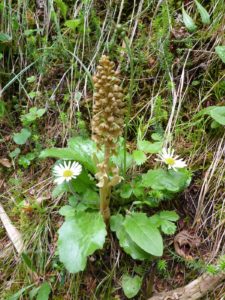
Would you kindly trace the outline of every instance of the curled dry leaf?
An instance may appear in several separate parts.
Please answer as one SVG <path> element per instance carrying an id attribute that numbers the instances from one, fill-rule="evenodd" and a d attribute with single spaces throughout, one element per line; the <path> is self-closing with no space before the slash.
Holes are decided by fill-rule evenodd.
<path id="1" fill-rule="evenodd" d="M 10 161 L 6 158 L 0 158 L 0 164 L 5 167 L 8 168 L 12 167 L 11 166 L 11 165 Z"/>
<path id="2" fill-rule="evenodd" d="M 174 239 L 174 245 L 176 253 L 182 257 L 190 260 L 192 259 L 192 255 L 191 254 L 193 249 L 198 247 L 201 243 L 201 241 L 199 237 L 194 234 L 192 234 L 186 230 L 183 230 L 177 234 Z"/>

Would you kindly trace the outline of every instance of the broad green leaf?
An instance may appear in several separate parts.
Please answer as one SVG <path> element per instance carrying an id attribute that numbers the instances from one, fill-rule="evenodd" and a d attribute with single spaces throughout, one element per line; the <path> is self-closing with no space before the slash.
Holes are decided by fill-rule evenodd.
<path id="1" fill-rule="evenodd" d="M 21 152 L 20 148 L 16 148 L 16 149 L 9 153 L 9 157 L 12 158 L 13 158 L 17 157 L 20 153 Z"/>
<path id="2" fill-rule="evenodd" d="M 63 225 L 59 230 L 58 248 L 60 261 L 64 264 L 67 270 L 72 273 L 76 273 L 85 269 L 87 261 L 87 257 L 92 254 L 98 249 L 102 249 L 103 245 L 105 241 L 106 231 L 105 224 L 102 217 L 101 213 L 94 213 L 80 212 L 76 213 L 74 217 L 67 218 Z"/>
<path id="3" fill-rule="evenodd" d="M 87 189 L 86 187 L 86 190 L 84 194 L 82 194 L 81 199 L 82 203 L 86 205 L 89 208 L 96 209 L 100 207 L 100 202 L 99 193 L 98 193 L 92 189 Z"/>
<path id="4" fill-rule="evenodd" d="M 119 241 L 120 246 L 123 248 L 124 252 L 130 255 L 133 259 L 142 260 L 149 260 L 153 257 L 151 255 L 147 253 L 135 244 L 126 232 L 124 226 L 123 227 L 124 217 L 120 214 L 119 214 L 112 216 L 110 219 L 110 227 L 113 232 L 116 232 L 116 235 Z"/>
<path id="5" fill-rule="evenodd" d="M 191 178 L 189 172 L 185 170 L 184 171 L 178 170 L 180 171 L 175 171 L 171 170 L 169 171 L 162 169 L 156 169 L 154 170 L 150 170 L 145 174 L 142 175 L 142 183 L 144 187 L 152 188 L 154 190 L 167 190 L 173 192 L 178 192 L 182 190 L 189 185 Z"/>
<path id="6" fill-rule="evenodd" d="M 9 43 L 13 40 L 12 39 L 8 34 L 4 33 L 0 33 L 0 44 L 4 44 Z"/>
<path id="7" fill-rule="evenodd" d="M 218 123 L 222 125 L 225 125 L 225 106 L 220 106 L 222 107 L 217 107 L 210 111 L 210 116 Z"/>
<path id="8" fill-rule="evenodd" d="M 133 156 L 133 158 L 134 160 L 137 165 L 142 165 L 147 159 L 147 158 L 144 152 L 140 150 L 134 150 L 132 154 Z"/>
<path id="9" fill-rule="evenodd" d="M 97 152 L 96 148 L 96 144 L 92 140 L 83 138 L 78 136 L 78 137 L 71 138 L 68 142 L 68 147 L 72 149 L 75 153 L 76 151 L 76 156 L 75 160 L 76 160 L 83 164 L 90 172 L 95 173 L 96 170 L 96 166 L 94 162 L 93 161 L 93 157 L 96 152 Z"/>
<path id="10" fill-rule="evenodd" d="M 44 284 L 43 282 L 38 291 L 38 292 L 36 300 L 48 300 L 49 298 L 49 296 L 51 292 L 51 288 L 48 282 L 44 282 Z"/>
<path id="11" fill-rule="evenodd" d="M 163 140 L 163 136 L 158 133 L 153 133 L 151 136 L 151 138 L 155 141 L 162 141 Z"/>
<path id="12" fill-rule="evenodd" d="M 54 1 L 57 5 L 57 6 L 59 9 L 64 19 L 66 19 L 67 11 L 68 11 L 68 7 L 64 1 L 60 0 L 54 0 Z"/>
<path id="13" fill-rule="evenodd" d="M 92 181 L 89 176 L 88 172 L 84 169 L 83 169 L 81 174 L 75 179 L 72 180 L 71 183 L 72 188 L 74 192 L 76 192 L 80 194 L 88 190 L 86 189 L 93 188 L 95 185 L 95 181 Z"/>
<path id="14" fill-rule="evenodd" d="M 70 148 L 50 148 L 42 151 L 39 157 L 42 158 L 52 157 L 60 159 L 71 160 L 76 160 L 76 152 L 74 151 Z"/>
<path id="15" fill-rule="evenodd" d="M 192 32 L 196 30 L 197 28 L 196 24 L 195 23 L 192 18 L 188 15 L 184 8 L 185 7 L 182 7 L 182 11 L 183 19 L 184 24 L 188 30 Z"/>
<path id="16" fill-rule="evenodd" d="M 178 219 L 179 221 L 179 215 L 174 211 L 161 211 L 160 214 L 159 213 L 161 219 L 163 219 L 176 222 Z"/>
<path id="17" fill-rule="evenodd" d="M 130 215 L 127 215 L 124 222 L 124 226 L 126 231 L 132 240 L 133 241 L 142 249 L 146 252 L 154 256 L 162 256 L 163 252 L 163 243 L 161 235 L 158 229 L 154 226 L 146 215 L 145 213 L 134 213 Z"/>
<path id="18" fill-rule="evenodd" d="M 195 2 L 197 6 L 198 12 L 200 13 L 202 21 L 202 23 L 206 25 L 210 24 L 210 16 L 206 9 L 196 0 L 195 1 Z"/>
<path id="19" fill-rule="evenodd" d="M 21 145 L 25 144 L 28 139 L 31 135 L 31 134 L 30 130 L 29 130 L 25 128 L 24 128 L 18 133 L 16 133 L 13 135 L 13 139 L 16 144 Z"/>
<path id="20" fill-rule="evenodd" d="M 219 57 L 223 62 L 224 64 L 225 62 L 225 46 L 217 46 L 216 48 L 215 46 L 215 51 Z"/>
<path id="21" fill-rule="evenodd" d="M 79 27 L 79 26 L 81 23 L 81 19 L 75 19 L 73 20 L 68 20 L 63 24 L 68 28 L 74 30 Z"/>
<path id="22" fill-rule="evenodd" d="M 125 296 L 129 299 L 135 297 L 138 293 L 141 287 L 142 283 L 142 279 L 141 277 L 136 275 L 137 276 L 132 277 L 128 275 L 123 275 L 122 278 L 122 286 Z"/>
<path id="23" fill-rule="evenodd" d="M 125 199 L 131 198 L 129 197 L 132 195 L 133 191 L 131 184 L 127 183 L 123 184 L 120 188 L 120 196 Z"/>
<path id="24" fill-rule="evenodd" d="M 163 142 L 158 142 L 150 143 L 150 142 L 146 140 L 143 140 L 138 142 L 138 149 L 146 153 L 150 153 L 152 154 L 160 152 L 162 150 Z"/>
<path id="25" fill-rule="evenodd" d="M 62 206 L 59 210 L 59 214 L 67 218 L 68 217 L 73 217 L 75 215 L 75 211 L 74 207 L 73 207 L 69 205 L 64 205 L 66 206 Z"/>

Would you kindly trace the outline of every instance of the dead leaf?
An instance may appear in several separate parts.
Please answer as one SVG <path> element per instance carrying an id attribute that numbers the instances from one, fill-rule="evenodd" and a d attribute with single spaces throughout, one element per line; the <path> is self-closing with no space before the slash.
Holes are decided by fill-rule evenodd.
<path id="1" fill-rule="evenodd" d="M 186 230 L 183 230 L 177 234 L 174 239 L 174 245 L 176 253 L 182 257 L 189 260 L 193 259 L 191 253 L 193 249 L 198 247 L 199 246 L 201 242 L 200 238 L 196 235 L 191 233 Z"/>
<path id="2" fill-rule="evenodd" d="M 7 158 L 0 158 L 0 164 L 5 167 L 8 168 L 10 168 L 12 166 L 10 162 Z"/>

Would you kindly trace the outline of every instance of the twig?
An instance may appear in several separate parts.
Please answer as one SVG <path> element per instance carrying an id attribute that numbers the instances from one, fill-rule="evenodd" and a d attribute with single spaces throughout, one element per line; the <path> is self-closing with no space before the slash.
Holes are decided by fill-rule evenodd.
<path id="1" fill-rule="evenodd" d="M 4 209 L 0 203 L 0 218 L 2 223 L 6 230 L 7 234 L 18 253 L 19 254 L 21 254 L 24 248 L 23 239 L 22 241 L 22 236 L 12 223 L 10 219 Z"/>

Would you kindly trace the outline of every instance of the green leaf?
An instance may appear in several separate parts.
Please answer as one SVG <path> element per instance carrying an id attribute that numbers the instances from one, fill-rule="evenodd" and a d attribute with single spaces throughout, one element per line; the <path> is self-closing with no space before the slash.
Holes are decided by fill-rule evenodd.
<path id="1" fill-rule="evenodd" d="M 202 21 L 202 23 L 206 25 L 209 24 L 210 24 L 210 16 L 209 14 L 203 6 L 196 0 L 195 1 L 195 2 L 197 6 L 198 12 L 200 13 Z"/>
<path id="2" fill-rule="evenodd" d="M 110 227 L 113 232 L 116 232 L 116 235 L 119 241 L 120 246 L 123 248 L 124 252 L 128 254 L 134 259 L 141 260 L 141 261 L 145 260 L 149 260 L 153 257 L 151 255 L 147 253 L 143 250 L 134 242 L 132 240 L 126 232 L 124 227 L 123 225 L 124 221 L 124 217 L 120 214 L 119 214 L 112 216 L 110 219 Z"/>
<path id="3" fill-rule="evenodd" d="M 154 256 L 162 256 L 163 252 L 163 243 L 161 235 L 158 229 L 154 226 L 146 215 L 145 213 L 134 213 L 125 217 L 124 226 L 126 231 L 132 240 L 142 249 L 146 252 Z"/>
<path id="4" fill-rule="evenodd" d="M 60 0 L 54 0 L 54 1 L 57 5 L 57 6 L 59 9 L 65 21 L 67 13 L 68 9 L 68 7 L 64 1 Z"/>
<path id="5" fill-rule="evenodd" d="M 195 23 L 192 18 L 188 15 L 184 8 L 185 7 L 182 7 L 182 11 L 183 19 L 184 24 L 188 30 L 192 32 L 196 30 L 197 28 L 196 24 Z"/>
<path id="6" fill-rule="evenodd" d="M 174 221 L 174 222 L 178 220 L 179 220 L 179 215 L 174 211 L 161 211 L 160 214 L 159 213 L 161 219 L 169 220 L 170 221 Z"/>
<path id="7" fill-rule="evenodd" d="M 64 205 L 66 206 L 62 206 L 59 210 L 59 214 L 66 217 L 66 218 L 69 217 L 73 217 L 75 215 L 75 211 L 74 207 L 73 207 L 69 205 Z"/>
<path id="8" fill-rule="evenodd" d="M 0 33 L 0 44 L 4 44 L 9 43 L 13 40 L 12 39 L 8 34 L 4 33 Z"/>
<path id="9" fill-rule="evenodd" d="M 189 185 L 191 178 L 189 172 L 185 170 L 174 171 L 172 170 L 168 171 L 163 169 L 157 169 L 153 170 L 150 170 L 145 174 L 142 175 L 142 183 L 144 187 L 151 188 L 154 190 L 167 190 L 173 192 L 178 192 L 182 190 Z"/>
<path id="10" fill-rule="evenodd" d="M 42 158 L 52 157 L 61 159 L 70 160 L 75 160 L 76 154 L 77 153 L 70 148 L 48 148 L 50 149 L 46 149 L 41 152 L 39 157 Z"/>
<path id="11" fill-rule="evenodd" d="M 224 64 L 225 62 L 225 46 L 217 46 L 216 48 L 215 46 L 215 51 L 219 57 L 223 62 Z"/>
<path id="12" fill-rule="evenodd" d="M 34 286 L 34 284 L 32 284 L 30 285 L 25 287 L 20 289 L 20 290 L 11 296 L 6 299 L 8 300 L 17 300 L 22 296 L 24 292 Z"/>
<path id="13" fill-rule="evenodd" d="M 142 279 L 141 277 L 136 275 L 137 276 L 132 277 L 128 275 L 123 275 L 122 278 L 122 288 L 125 295 L 128 299 L 135 297 L 138 293 L 141 287 L 142 283 Z"/>
<path id="14" fill-rule="evenodd" d="M 30 107 L 29 113 L 25 114 L 21 116 L 21 120 L 23 125 L 26 126 L 31 124 L 35 121 L 43 116 L 46 111 L 46 109 L 42 108 L 38 109 L 37 107 L 32 107 L 31 109 Z"/>
<path id="15" fill-rule="evenodd" d="M 146 153 L 150 153 L 152 154 L 160 152 L 162 149 L 163 144 L 162 142 L 158 142 L 150 143 L 150 142 L 146 140 L 143 140 L 138 142 L 138 149 Z"/>
<path id="16" fill-rule="evenodd" d="M 171 235 L 175 233 L 176 229 L 176 225 L 170 221 L 164 220 L 162 220 L 161 225 L 161 229 L 163 232 L 164 233 L 168 235 Z"/>
<path id="17" fill-rule="evenodd" d="M 93 157 L 96 152 L 97 152 L 96 147 L 96 145 L 92 140 L 83 138 L 81 137 L 74 137 L 69 140 L 68 143 L 69 148 L 71 148 L 75 153 L 76 151 L 76 156 L 75 160 L 76 160 L 82 163 L 90 172 L 95 173 L 96 171 L 96 166 L 94 162 L 93 161 Z"/>
<path id="18" fill-rule="evenodd" d="M 24 262 L 27 266 L 27 267 L 33 271 L 33 272 L 37 272 L 35 267 L 34 267 L 33 263 L 28 255 L 24 252 L 23 251 L 22 255 L 21 255 Z"/>
<path id="19" fill-rule="evenodd" d="M 21 145 L 25 144 L 28 139 L 31 135 L 31 134 L 30 130 L 29 130 L 25 128 L 24 128 L 18 133 L 16 133 L 13 135 L 13 139 L 16 144 Z"/>
<path id="20" fill-rule="evenodd" d="M 79 26 L 81 23 L 81 19 L 75 19 L 73 20 L 68 20 L 63 24 L 68 28 L 74 30 L 79 27 Z"/>
<path id="21" fill-rule="evenodd" d="M 43 282 L 38 291 L 38 292 L 36 300 L 48 300 L 49 298 L 49 296 L 51 292 L 51 288 L 48 282 L 44 282 L 44 284 Z"/>
<path id="22" fill-rule="evenodd" d="M 133 156 L 133 158 L 136 164 L 138 165 L 142 165 L 147 159 L 146 155 L 145 154 L 145 153 L 140 150 L 134 150 L 132 154 Z"/>
<path id="23" fill-rule="evenodd" d="M 6 114 L 6 106 L 4 101 L 0 100 L 0 120 L 4 118 Z"/>
<path id="24" fill-rule="evenodd" d="M 179 218 L 179 217 L 175 211 L 162 211 L 158 214 L 156 214 L 150 217 L 149 219 L 153 225 L 154 225 L 157 227 L 161 227 L 161 229 L 165 234 L 169 235 L 174 234 L 176 230 L 176 226 L 173 222 L 177 221 Z"/>
<path id="25" fill-rule="evenodd" d="M 225 106 L 220 106 L 222 107 L 217 107 L 210 111 L 210 116 L 218 123 L 222 125 L 225 125 Z"/>
<path id="26" fill-rule="evenodd" d="M 18 148 L 16 148 L 16 149 L 11 152 L 10 152 L 9 156 L 10 158 L 14 158 L 18 156 L 20 154 L 21 150 Z"/>
<path id="27" fill-rule="evenodd" d="M 163 136 L 158 133 L 153 133 L 151 136 L 151 138 L 155 141 L 162 141 L 163 140 Z"/>
<path id="28" fill-rule="evenodd" d="M 132 195 L 133 191 L 131 184 L 127 183 L 126 183 L 122 185 L 120 189 L 120 196 L 125 199 L 131 198 L 129 197 Z"/>
<path id="29" fill-rule="evenodd" d="M 74 217 L 67 218 L 63 225 L 59 230 L 58 248 L 60 261 L 64 264 L 67 270 L 72 273 L 76 273 L 85 269 L 87 261 L 87 257 L 92 254 L 98 249 L 102 249 L 105 240 L 106 232 L 105 224 L 102 217 L 101 213 L 94 213 L 80 212 L 76 213 Z"/>

